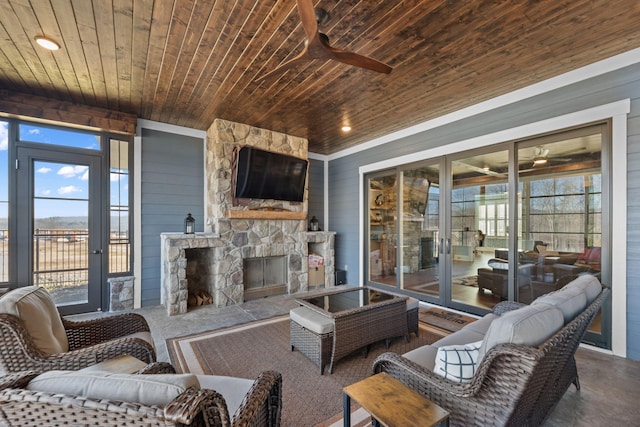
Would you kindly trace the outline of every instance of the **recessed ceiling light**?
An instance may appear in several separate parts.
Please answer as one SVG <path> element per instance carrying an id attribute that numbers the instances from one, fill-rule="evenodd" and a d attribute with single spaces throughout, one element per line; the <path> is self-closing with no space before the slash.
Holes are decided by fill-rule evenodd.
<path id="1" fill-rule="evenodd" d="M 348 132 L 351 131 L 352 128 L 350 126 L 344 125 L 346 126 L 342 126 L 341 130 L 344 132 Z"/>
<path id="2" fill-rule="evenodd" d="M 38 44 L 42 47 L 49 50 L 56 50 L 60 49 L 60 45 L 58 43 L 51 39 L 44 36 L 36 36 L 35 39 Z"/>

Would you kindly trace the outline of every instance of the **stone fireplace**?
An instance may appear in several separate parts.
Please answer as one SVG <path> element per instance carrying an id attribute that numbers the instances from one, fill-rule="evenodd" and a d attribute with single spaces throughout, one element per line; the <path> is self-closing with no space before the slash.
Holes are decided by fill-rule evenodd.
<path id="1" fill-rule="evenodd" d="M 192 235 L 162 233 L 163 247 L 163 301 L 171 315 L 186 312 L 186 300 L 189 286 L 186 278 L 189 250 L 193 248 L 210 248 L 207 256 L 211 264 L 207 278 L 197 281 L 206 285 L 217 307 L 240 303 L 245 300 L 245 260 L 280 257 L 284 265 L 284 281 L 266 292 L 276 291 L 285 294 L 308 290 L 308 268 L 307 259 L 310 241 L 317 242 L 320 234 L 326 234 L 328 244 L 325 265 L 327 279 L 326 286 L 333 286 L 333 233 L 307 233 L 307 190 L 303 202 L 292 202 L 238 199 L 234 201 L 232 184 L 234 149 L 246 145 L 307 159 L 307 140 L 242 124 L 216 119 L 207 132 L 205 155 L 205 232 Z"/>

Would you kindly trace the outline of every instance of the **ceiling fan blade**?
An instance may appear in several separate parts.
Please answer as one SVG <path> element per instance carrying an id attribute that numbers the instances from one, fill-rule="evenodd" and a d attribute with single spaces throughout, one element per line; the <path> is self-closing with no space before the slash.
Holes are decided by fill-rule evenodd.
<path id="1" fill-rule="evenodd" d="M 388 66 L 388 65 L 374 59 L 352 52 L 340 50 L 326 45 L 325 46 L 330 52 L 333 59 L 343 63 L 370 70 L 381 73 L 388 74 L 392 71 L 392 67 Z"/>
<path id="2" fill-rule="evenodd" d="M 317 36 L 318 30 L 318 24 L 316 15 L 312 0 L 297 0 L 297 6 L 299 14 L 301 19 L 301 23 L 306 35 L 308 40 L 311 40 Z"/>
<path id="3" fill-rule="evenodd" d="M 282 75 L 286 71 L 291 68 L 292 68 L 300 63 L 308 60 L 313 59 L 308 54 L 306 46 L 303 51 L 295 57 L 277 67 L 273 70 L 256 78 L 255 81 L 258 82 L 262 81 L 275 75 Z"/>

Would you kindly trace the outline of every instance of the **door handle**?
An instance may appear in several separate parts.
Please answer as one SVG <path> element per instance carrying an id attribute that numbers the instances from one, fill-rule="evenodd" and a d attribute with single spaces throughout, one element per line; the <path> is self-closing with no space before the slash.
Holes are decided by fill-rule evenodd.
<path id="1" fill-rule="evenodd" d="M 99 250 L 94 250 L 93 249 L 92 254 L 101 254 L 103 253 L 102 249 L 97 249 Z"/>
<path id="2" fill-rule="evenodd" d="M 446 253 L 449 254 L 451 253 L 451 240 L 452 239 L 448 238 L 446 240 Z"/>
<path id="3" fill-rule="evenodd" d="M 438 253 L 440 254 L 444 254 L 444 240 L 445 239 L 441 238 L 438 247 Z"/>

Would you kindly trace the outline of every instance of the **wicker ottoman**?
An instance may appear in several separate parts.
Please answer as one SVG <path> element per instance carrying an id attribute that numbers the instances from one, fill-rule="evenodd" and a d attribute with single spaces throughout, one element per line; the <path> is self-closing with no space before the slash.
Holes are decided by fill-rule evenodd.
<path id="1" fill-rule="evenodd" d="M 298 350 L 313 362 L 319 366 L 321 376 L 323 373 L 324 367 L 330 361 L 333 342 L 333 323 L 332 319 L 326 317 L 306 307 L 298 307 L 290 311 L 290 335 L 291 351 Z"/>

